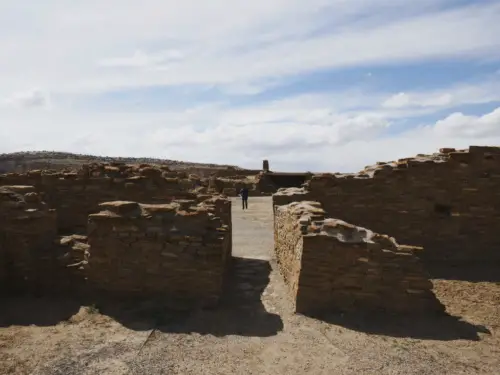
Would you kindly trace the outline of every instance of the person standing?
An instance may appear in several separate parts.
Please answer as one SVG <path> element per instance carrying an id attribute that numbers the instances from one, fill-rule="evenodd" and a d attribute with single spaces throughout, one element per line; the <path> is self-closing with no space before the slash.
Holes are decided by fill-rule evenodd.
<path id="1" fill-rule="evenodd" d="M 242 206 L 243 210 L 246 209 L 248 209 L 248 196 L 249 192 L 247 187 L 244 187 L 240 190 L 239 195 L 241 196 L 242 202 Z"/>

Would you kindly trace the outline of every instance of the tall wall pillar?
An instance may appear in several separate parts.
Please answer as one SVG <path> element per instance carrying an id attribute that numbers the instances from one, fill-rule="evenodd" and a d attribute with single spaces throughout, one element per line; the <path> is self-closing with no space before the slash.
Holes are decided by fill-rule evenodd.
<path id="1" fill-rule="evenodd" d="M 269 161 L 267 160 L 263 160 L 263 171 L 268 172 L 269 170 Z"/>

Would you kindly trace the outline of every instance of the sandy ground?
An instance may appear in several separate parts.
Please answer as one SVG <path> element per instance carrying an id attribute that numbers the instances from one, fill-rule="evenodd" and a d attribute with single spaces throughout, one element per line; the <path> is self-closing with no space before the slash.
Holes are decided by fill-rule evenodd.
<path id="1" fill-rule="evenodd" d="M 221 307 L 212 311 L 198 311 L 182 314 L 160 311 L 144 314 L 148 306 L 122 305 L 81 307 L 69 300 L 63 301 L 12 299 L 0 300 L 0 374 L 72 375 L 77 374 L 281 374 L 285 375 L 300 374 L 500 374 L 500 284 L 496 282 L 478 282 L 434 280 L 436 294 L 446 306 L 449 313 L 461 317 L 391 318 L 374 316 L 330 315 L 321 321 L 292 313 L 286 291 L 272 259 L 272 214 L 270 198 L 250 198 L 248 211 L 243 212 L 238 201 L 233 205 L 234 259 L 232 279 Z"/>

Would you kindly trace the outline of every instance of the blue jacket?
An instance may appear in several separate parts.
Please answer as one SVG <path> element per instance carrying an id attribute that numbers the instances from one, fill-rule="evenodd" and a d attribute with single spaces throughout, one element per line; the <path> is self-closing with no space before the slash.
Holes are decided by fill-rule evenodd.
<path id="1" fill-rule="evenodd" d="M 249 193 L 247 188 L 243 188 L 242 190 L 241 188 L 240 194 L 243 200 L 244 199 L 248 199 L 248 195 Z"/>

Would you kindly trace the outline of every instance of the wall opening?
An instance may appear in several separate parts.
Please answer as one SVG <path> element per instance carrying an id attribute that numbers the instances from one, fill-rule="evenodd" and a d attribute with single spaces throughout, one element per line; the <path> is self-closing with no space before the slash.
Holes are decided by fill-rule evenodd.
<path id="1" fill-rule="evenodd" d="M 274 173 L 270 173 L 268 176 L 270 181 L 275 185 L 280 188 L 301 187 L 305 183 L 308 178 L 307 174 L 298 174 Z"/>

